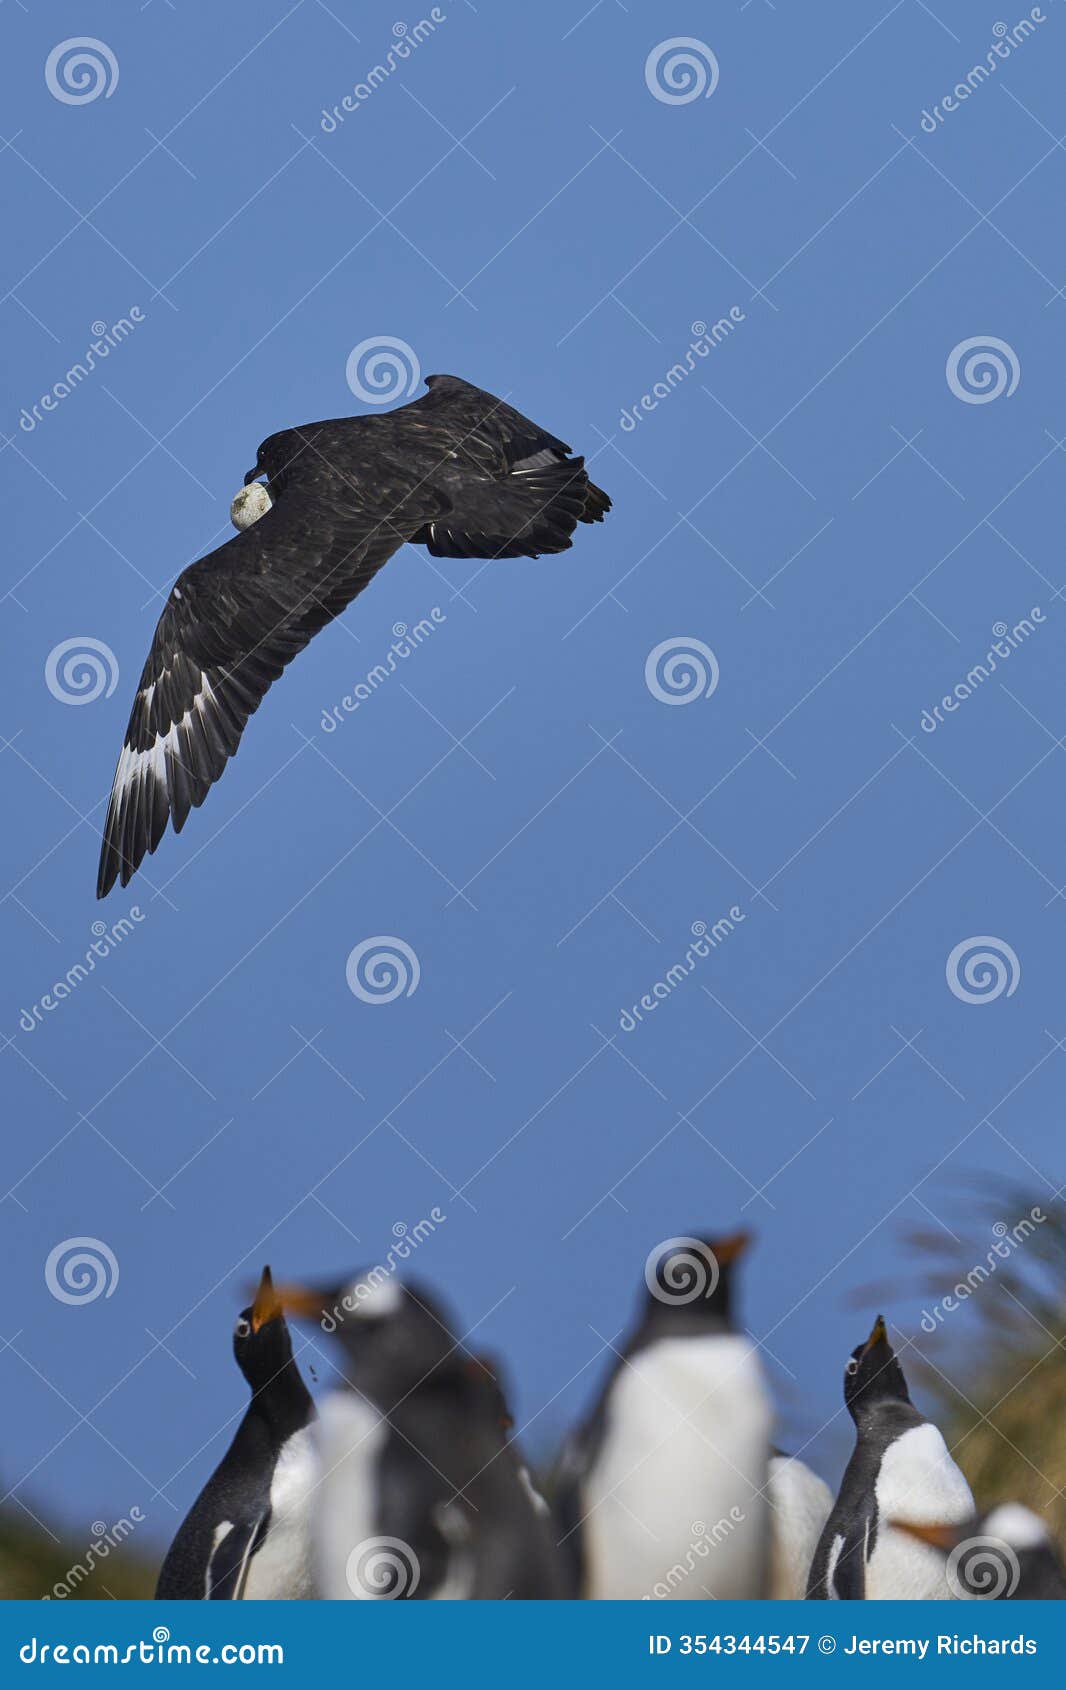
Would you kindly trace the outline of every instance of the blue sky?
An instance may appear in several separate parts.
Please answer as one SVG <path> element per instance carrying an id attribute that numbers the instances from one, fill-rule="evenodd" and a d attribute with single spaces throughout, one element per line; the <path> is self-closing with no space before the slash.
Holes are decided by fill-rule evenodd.
<path id="1" fill-rule="evenodd" d="M 1066 37 L 1061 4 L 1001 58 L 1000 12 L 955 0 L 773 5 L 473 7 L 457 0 L 342 122 L 321 122 L 426 14 L 285 0 L 183 8 L 4 7 L 6 417 L 3 903 L 5 1136 L 4 1489 L 77 1528 L 140 1508 L 161 1545 L 220 1453 L 244 1396 L 228 1343 L 244 1286 L 266 1259 L 283 1275 L 382 1261 L 402 1228 L 445 1215 L 416 1258 L 473 1338 L 507 1357 L 528 1443 L 547 1450 L 588 1400 L 656 1242 L 677 1233 L 754 1228 L 742 1309 L 780 1392 L 783 1437 L 835 1480 L 848 1435 L 838 1412 L 842 1358 L 865 1327 L 855 1290 L 878 1278 L 898 1288 L 886 1314 L 921 1341 L 906 1226 L 962 1228 L 969 1188 L 986 1173 L 1049 1194 L 1061 1177 L 1063 882 L 1063 393 L 1066 159 L 1056 137 Z M 407 346 L 405 373 L 457 372 L 504 396 L 588 454 L 616 509 L 564 556 L 481 566 L 405 550 L 271 691 L 220 785 L 126 890 L 94 904 L 98 833 L 136 679 L 162 599 L 180 568 L 228 535 L 228 505 L 263 436 L 290 424 L 373 409 L 345 381 L 352 348 L 392 338 Z M 377 935 L 404 942 L 419 963 L 412 995 L 368 1004 L 345 983 L 349 953 Z M 45 1283 L 50 1252 L 81 1237 L 112 1252 L 111 1294 L 65 1303 Z M 664 641 L 714 653 L 718 686 L 678 706 L 655 696 L 645 666 Z M 105 41 L 98 98 L 58 99 L 44 76 L 51 49 L 81 35 Z M 957 946 L 986 935 L 998 943 L 1004 988 L 975 1004 L 949 989 L 945 965 Z M 744 919 L 632 1032 L 619 1019 L 733 906 Z M 434 632 L 330 734 L 321 720 L 423 618 Z M 676 37 L 698 37 L 697 97 L 671 103 L 646 63 Z M 921 719 L 1035 609 L 1015 648 L 930 732 Z M 121 917 L 129 931 L 53 1011 L 32 1008 Z M 100 331 L 132 323 L 70 394 L 33 413 Z M 89 639 L 101 670 L 63 683 L 65 642 Z M 995 62 L 965 100 L 941 101 L 975 63 Z M 726 321 L 713 350 L 685 361 L 700 326 Z M 989 362 L 967 375 L 965 342 L 990 340 Z"/>

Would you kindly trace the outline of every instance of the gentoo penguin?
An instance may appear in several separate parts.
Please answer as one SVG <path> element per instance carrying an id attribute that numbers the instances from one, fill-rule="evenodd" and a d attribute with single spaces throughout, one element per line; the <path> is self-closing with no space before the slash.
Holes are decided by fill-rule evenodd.
<path id="1" fill-rule="evenodd" d="M 758 1598 L 767 1595 L 770 1551 L 767 1489 L 772 1410 L 755 1345 L 734 1325 L 733 1267 L 749 1242 L 745 1234 L 722 1239 L 674 1238 L 656 1247 L 645 1264 L 645 1289 L 636 1321 L 590 1415 L 564 1452 L 557 1487 L 558 1528 L 569 1561 L 571 1593 L 597 1599 L 668 1598 Z"/>
<path id="2" fill-rule="evenodd" d="M 774 1451 L 769 1464 L 768 1495 L 771 1507 L 771 1564 L 770 1597 L 779 1600 L 802 1600 L 805 1596 L 813 1557 L 833 1504 L 833 1495 L 828 1485 L 802 1460 Z"/>
<path id="3" fill-rule="evenodd" d="M 889 1342 L 883 1318 L 879 1315 L 867 1340 L 853 1351 L 845 1369 L 844 1400 L 858 1431 L 855 1446 L 814 1558 L 807 1590 L 808 1599 L 951 1599 L 943 1558 L 892 1523 L 957 1524 L 972 1517 L 975 1511 L 969 1486 L 950 1455 L 939 1429 L 920 1414 L 910 1400 L 904 1374 Z"/>
<path id="4" fill-rule="evenodd" d="M 198 1497 L 170 1547 L 160 1573 L 156 1594 L 160 1599 L 299 1599 L 311 1596 L 309 1508 L 317 1473 L 310 1433 L 315 1410 L 293 1356 L 290 1335 L 267 1267 L 264 1271 L 253 1304 L 239 1315 L 233 1334 L 234 1357 L 252 1391 L 251 1401 L 229 1448 Z"/>
<path id="5" fill-rule="evenodd" d="M 1066 1600 L 1066 1569 L 1044 1521 L 1021 1503 L 1009 1502 L 998 1505 L 985 1514 L 955 1525 L 919 1525 L 897 1520 L 899 1528 L 940 1551 L 947 1559 L 947 1579 L 953 1595 L 963 1599 Z"/>
<path id="6" fill-rule="evenodd" d="M 290 1312 L 317 1318 L 340 1342 L 339 1386 L 323 1399 L 316 1440 L 322 1474 L 314 1528 L 316 1589 L 326 1599 L 484 1599 L 557 1597 L 563 1593 L 558 1559 L 546 1520 L 507 1436 L 509 1421 L 495 1371 L 462 1349 L 443 1310 L 423 1288 L 364 1277 L 328 1290 L 286 1285 L 279 1293 Z"/>

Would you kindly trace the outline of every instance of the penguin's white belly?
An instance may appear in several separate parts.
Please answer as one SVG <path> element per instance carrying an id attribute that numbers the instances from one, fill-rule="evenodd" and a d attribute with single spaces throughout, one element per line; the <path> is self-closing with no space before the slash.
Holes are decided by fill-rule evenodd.
<path id="1" fill-rule="evenodd" d="M 774 1456 L 769 1463 L 769 1485 L 771 1549 L 771 1574 L 770 1597 L 780 1600 L 801 1600 L 805 1598 L 811 1562 L 833 1505 L 833 1497 L 828 1485 L 800 1460 Z"/>
<path id="2" fill-rule="evenodd" d="M 315 1498 L 313 1544 L 315 1595 L 326 1600 L 371 1599 L 384 1593 L 394 1555 L 379 1535 L 379 1458 L 388 1436 L 388 1426 L 376 1411 L 353 1392 L 337 1391 L 324 1398 L 316 1428 L 315 1442 L 321 1480 Z M 403 1568 L 398 1561 L 394 1571 L 403 1578 Z"/>
<path id="3" fill-rule="evenodd" d="M 271 1487 L 271 1515 L 265 1543 L 251 1558 L 243 1592 L 245 1599 L 309 1599 L 314 1593 L 312 1572 L 310 1518 L 318 1469 L 310 1429 L 305 1429 L 286 1441 L 274 1472 Z"/>
<path id="4" fill-rule="evenodd" d="M 918 1524 L 955 1524 L 970 1519 L 976 1511 L 970 1488 L 950 1454 L 939 1430 L 928 1422 L 906 1432 L 886 1449 L 875 1486 L 879 1523 L 875 1546 L 866 1568 L 866 1599 L 953 1599 L 946 1576 L 944 1555 L 887 1524 L 894 1518 Z"/>
<path id="5" fill-rule="evenodd" d="M 765 1494 L 772 1410 L 754 1348 L 745 1337 L 731 1336 L 659 1341 L 638 1352 L 610 1387 L 604 1441 L 583 1493 L 588 1596 L 601 1599 L 678 1598 L 753 1598 L 765 1595 L 768 1559 L 768 1505 Z"/>

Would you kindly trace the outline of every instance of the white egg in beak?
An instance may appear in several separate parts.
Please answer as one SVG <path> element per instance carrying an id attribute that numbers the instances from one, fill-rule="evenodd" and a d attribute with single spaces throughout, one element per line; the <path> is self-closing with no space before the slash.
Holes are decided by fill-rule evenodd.
<path id="1" fill-rule="evenodd" d="M 240 489 L 231 503 L 230 512 L 232 522 L 240 532 L 251 526 L 268 512 L 274 502 L 267 488 L 262 482 L 252 481 Z"/>

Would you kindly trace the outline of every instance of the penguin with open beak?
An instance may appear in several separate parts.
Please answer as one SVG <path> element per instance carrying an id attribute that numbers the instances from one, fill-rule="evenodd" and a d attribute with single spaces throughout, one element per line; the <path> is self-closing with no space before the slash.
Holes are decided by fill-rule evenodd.
<path id="1" fill-rule="evenodd" d="M 720 1239 L 674 1238 L 655 1248 L 645 1264 L 645 1287 L 636 1324 L 618 1353 L 595 1407 L 563 1455 L 557 1490 L 558 1531 L 569 1556 L 572 1594 L 601 1599 L 670 1598 L 761 1598 L 769 1594 L 770 1512 L 767 1490 L 772 1418 L 771 1401 L 754 1344 L 735 1321 L 735 1267 L 750 1242 L 747 1233 Z"/>
<path id="2" fill-rule="evenodd" d="M 496 1369 L 464 1351 L 445 1311 L 425 1289 L 372 1274 L 329 1289 L 284 1285 L 278 1294 L 289 1313 L 315 1320 L 339 1341 L 338 1386 L 324 1397 L 315 1438 L 322 1477 L 313 1532 L 317 1593 L 326 1599 L 536 1599 L 562 1595 L 558 1560 L 545 1517 L 508 1435 L 510 1423 Z"/>
<path id="3" fill-rule="evenodd" d="M 1018 1502 L 1000 1503 L 983 1515 L 955 1524 L 922 1524 L 894 1519 L 895 1527 L 938 1551 L 946 1560 L 946 1574 L 951 1593 L 961 1599 L 1066 1600 L 1066 1569 L 1046 1524 L 1037 1514 Z"/>
<path id="4" fill-rule="evenodd" d="M 970 1488 L 951 1456 L 940 1432 L 911 1402 L 904 1374 L 890 1343 L 883 1318 L 879 1315 L 867 1339 L 852 1352 L 845 1369 L 844 1399 L 856 1427 L 856 1443 L 812 1563 L 807 1599 L 951 1599 L 943 1558 L 914 1535 L 900 1529 L 900 1524 L 959 1524 L 975 1514 Z"/>
<path id="5" fill-rule="evenodd" d="M 229 1448 L 193 1505 L 164 1559 L 155 1595 L 162 1599 L 298 1599 L 313 1596 L 310 1551 L 310 1509 L 318 1472 L 310 1434 L 315 1408 L 295 1361 L 282 1306 L 266 1266 L 252 1304 L 240 1313 L 233 1332 L 234 1356 L 253 1395 Z"/>

